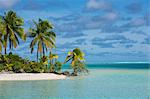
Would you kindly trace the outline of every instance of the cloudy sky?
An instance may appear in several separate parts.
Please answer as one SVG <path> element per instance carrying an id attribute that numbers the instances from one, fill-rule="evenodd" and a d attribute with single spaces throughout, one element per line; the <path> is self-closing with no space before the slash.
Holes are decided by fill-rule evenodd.
<path id="1" fill-rule="evenodd" d="M 0 12 L 1 16 L 6 10 L 12 10 L 16 11 L 19 16 L 24 18 L 25 23 L 24 27 L 27 32 L 28 28 L 33 26 L 32 21 L 33 19 L 37 20 L 39 18 L 48 20 L 52 22 L 55 28 L 54 30 L 57 35 L 57 47 L 54 52 L 60 54 L 60 59 L 62 62 L 68 52 L 74 48 L 79 47 L 85 52 L 86 56 L 87 63 L 113 62 L 132 62 L 139 61 L 141 62 L 150 61 L 150 0 L 0 0 Z M 36 51 L 34 54 L 30 55 L 29 44 L 32 38 L 28 38 L 26 43 L 22 43 L 18 48 L 13 51 L 19 54 L 24 57 L 28 57 L 35 58 Z"/>

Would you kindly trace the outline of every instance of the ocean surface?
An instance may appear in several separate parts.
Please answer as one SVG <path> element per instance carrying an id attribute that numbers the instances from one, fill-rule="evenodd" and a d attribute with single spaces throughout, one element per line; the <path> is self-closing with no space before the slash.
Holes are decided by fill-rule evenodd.
<path id="1" fill-rule="evenodd" d="M 64 80 L 59 80 L 31 81 L 1 81 L 0 84 L 0 99 L 150 99 L 150 67 L 149 63 L 111 63 L 113 64 L 108 64 L 86 65 L 89 69 L 89 74 L 76 77 L 70 77 Z M 69 67 L 65 65 L 64 70 L 69 69 Z"/>

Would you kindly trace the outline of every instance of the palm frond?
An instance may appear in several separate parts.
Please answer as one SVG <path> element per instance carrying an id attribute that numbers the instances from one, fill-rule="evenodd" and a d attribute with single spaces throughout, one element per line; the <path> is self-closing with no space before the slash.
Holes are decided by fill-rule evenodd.
<path id="1" fill-rule="evenodd" d="M 30 44 L 30 48 L 33 48 L 37 42 L 38 41 L 38 37 L 37 37 L 33 39 Z"/>
<path id="2" fill-rule="evenodd" d="M 39 41 L 38 44 L 38 50 L 41 54 L 42 50 L 42 41 Z"/>

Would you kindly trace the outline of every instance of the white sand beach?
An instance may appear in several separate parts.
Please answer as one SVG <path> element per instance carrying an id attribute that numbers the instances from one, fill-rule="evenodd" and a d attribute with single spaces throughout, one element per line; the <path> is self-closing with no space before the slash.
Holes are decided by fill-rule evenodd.
<path id="1" fill-rule="evenodd" d="M 16 80 L 53 80 L 64 79 L 67 77 L 64 75 L 58 75 L 51 73 L 15 73 L 13 74 L 0 74 L 0 81 L 7 81 L 11 80 L 9 81 Z"/>

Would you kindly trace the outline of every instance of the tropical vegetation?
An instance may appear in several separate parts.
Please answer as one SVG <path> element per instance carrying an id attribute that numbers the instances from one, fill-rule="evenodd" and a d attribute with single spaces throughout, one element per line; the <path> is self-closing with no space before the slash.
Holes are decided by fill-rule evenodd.
<path id="1" fill-rule="evenodd" d="M 44 73 L 48 72 L 45 66 L 46 65 L 44 65 L 41 63 L 36 62 L 32 61 L 31 61 L 28 59 L 24 59 L 20 57 L 17 55 L 13 54 L 3 55 L 1 53 L 0 58 L 0 72 L 9 72 L 22 73 L 26 73 L 24 72 L 29 73 Z"/>
<path id="2" fill-rule="evenodd" d="M 53 25 L 48 20 L 44 20 L 40 19 L 37 21 L 33 20 L 33 24 L 35 25 L 28 30 L 29 36 L 32 40 L 30 44 L 31 53 L 33 53 L 35 48 L 36 50 L 36 60 L 38 61 L 32 61 L 27 58 L 24 59 L 17 55 L 12 53 L 14 47 L 15 49 L 19 44 L 19 40 L 23 40 L 25 41 L 27 37 L 23 27 L 24 23 L 24 20 L 15 13 L 17 12 L 12 11 L 8 11 L 2 16 L 0 16 L 0 53 L 1 51 L 0 55 L 0 72 L 6 72 L 25 73 L 23 72 L 30 73 L 42 73 L 51 72 L 60 74 L 64 74 L 67 72 L 63 73 L 61 71 L 63 65 L 71 60 L 71 67 L 73 70 L 72 75 L 76 76 L 82 72 L 88 72 L 85 65 L 84 53 L 78 48 L 76 48 L 72 51 L 67 54 L 66 60 L 62 63 L 58 60 L 59 56 L 56 54 L 54 54 L 52 50 L 56 48 L 56 34 L 53 30 Z M 9 51 L 9 54 L 7 54 L 7 51 Z M 7 48 L 8 46 L 9 44 L 9 49 Z M 49 53 L 48 57 L 47 53 Z M 4 53 L 4 54 L 1 53 L 5 52 Z"/>
<path id="3" fill-rule="evenodd" d="M 13 47 L 16 48 L 19 43 L 19 41 L 18 37 L 24 40 L 25 40 L 26 36 L 26 35 L 23 28 L 22 27 L 24 23 L 23 19 L 16 15 L 17 14 L 13 11 L 8 11 L 6 14 L 5 12 L 3 17 L 2 15 L 0 18 L 1 37 L 3 34 L 3 42 L 4 50 L 5 54 L 7 54 L 7 50 L 6 50 L 8 46 L 7 47 L 8 43 L 9 40 L 9 44 L 10 52 L 12 52 Z"/>
<path id="4" fill-rule="evenodd" d="M 83 72 L 88 73 L 88 70 L 86 69 L 84 61 L 85 61 L 84 57 L 84 53 L 78 48 L 75 48 L 72 52 L 68 52 L 68 54 L 64 62 L 65 63 L 69 62 L 70 60 L 71 62 L 71 67 L 73 70 L 72 76 L 73 75 L 77 76 L 79 72 L 80 73 Z"/>

